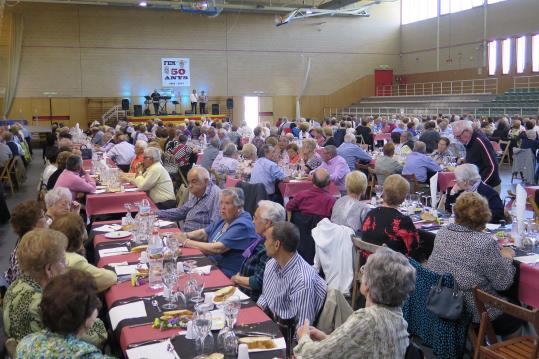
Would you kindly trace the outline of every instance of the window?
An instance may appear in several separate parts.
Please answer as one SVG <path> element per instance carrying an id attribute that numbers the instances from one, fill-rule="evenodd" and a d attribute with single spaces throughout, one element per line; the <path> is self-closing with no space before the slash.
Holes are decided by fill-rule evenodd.
<path id="1" fill-rule="evenodd" d="M 489 4 L 492 4 L 504 1 L 506 0 L 487 0 L 488 5 Z"/>
<path id="2" fill-rule="evenodd" d="M 517 39 L 517 45 L 516 43 L 517 49 L 517 55 L 516 59 L 517 73 L 523 73 L 525 68 L 526 62 L 526 38 L 527 37 L 523 36 Z"/>
<path id="3" fill-rule="evenodd" d="M 488 64 L 489 70 L 488 68 L 489 75 L 494 75 L 496 74 L 497 66 L 497 41 L 492 41 L 488 43 Z"/>
<path id="4" fill-rule="evenodd" d="M 539 35 L 536 35 L 532 37 L 532 71 L 535 72 L 539 72 Z"/>
<path id="5" fill-rule="evenodd" d="M 440 5 L 441 6 L 440 11 L 441 15 L 458 12 L 470 9 L 474 7 L 482 6 L 484 4 L 484 0 L 441 0 Z"/>
<path id="6" fill-rule="evenodd" d="M 245 96 L 244 99 L 244 118 L 247 124 L 250 128 L 254 128 L 258 126 L 259 122 L 259 98 L 255 96 Z"/>
<path id="7" fill-rule="evenodd" d="M 508 38 L 502 41 L 502 73 L 505 74 L 509 74 L 509 73 L 511 69 L 511 40 L 512 39 Z"/>
<path id="8" fill-rule="evenodd" d="M 402 19 L 401 24 L 407 24 L 427 19 L 437 17 L 437 6 L 438 0 L 402 0 Z"/>

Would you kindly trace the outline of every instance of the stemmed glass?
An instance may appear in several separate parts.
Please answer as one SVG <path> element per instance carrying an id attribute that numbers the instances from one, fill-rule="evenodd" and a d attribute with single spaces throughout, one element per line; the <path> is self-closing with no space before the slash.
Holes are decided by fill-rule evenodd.
<path id="1" fill-rule="evenodd" d="M 197 337 L 200 342 L 200 350 L 201 354 L 205 354 L 205 340 L 210 332 L 212 325 L 212 314 L 208 311 L 203 311 L 197 310 L 193 316 L 193 328 Z M 201 358 L 204 356 L 198 356 L 195 358 Z"/>
<path id="2" fill-rule="evenodd" d="M 173 309 L 177 307 L 177 305 L 173 303 L 175 297 L 173 294 L 173 289 L 177 279 L 178 278 L 175 263 L 167 262 L 163 268 L 162 277 L 163 283 L 167 290 L 168 294 L 167 298 L 169 303 L 164 304 L 163 307 L 165 309 Z"/>
<path id="3" fill-rule="evenodd" d="M 205 286 L 205 282 L 203 277 L 202 275 L 193 273 L 191 278 L 189 281 L 189 283 L 195 294 L 196 295 L 190 299 L 193 303 L 198 304 L 204 301 L 204 298 L 202 294 Z"/>
<path id="4" fill-rule="evenodd" d="M 175 268 L 177 264 L 177 260 L 179 253 L 179 244 L 177 240 L 173 237 L 169 235 L 168 234 L 165 238 L 165 244 L 172 254 L 173 261 Z"/>
<path id="5" fill-rule="evenodd" d="M 375 185 L 375 192 L 377 199 L 377 203 L 379 203 L 381 199 L 383 191 L 383 186 L 381 185 Z"/>
<path id="6" fill-rule="evenodd" d="M 225 327 L 219 332 L 218 337 L 218 345 L 220 349 L 222 349 L 225 355 L 235 355 L 237 351 L 238 341 L 234 332 L 233 328 L 241 306 L 241 302 L 239 296 L 235 295 L 228 298 L 224 303 L 222 307 L 225 315 Z"/>
<path id="7" fill-rule="evenodd" d="M 189 280 L 191 280 L 193 272 L 193 271 L 197 266 L 197 261 L 195 260 L 185 260 L 183 263 L 185 270 L 188 274 L 189 276 Z"/>

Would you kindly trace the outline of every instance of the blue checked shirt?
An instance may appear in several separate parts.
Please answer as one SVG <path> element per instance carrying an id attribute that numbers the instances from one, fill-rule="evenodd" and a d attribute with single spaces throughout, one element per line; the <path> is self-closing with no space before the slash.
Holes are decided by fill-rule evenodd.
<path id="1" fill-rule="evenodd" d="M 189 193 L 189 198 L 185 204 L 182 207 L 156 211 L 159 219 L 177 221 L 184 220 L 182 228 L 183 232 L 188 232 L 205 228 L 220 218 L 219 209 L 219 199 L 221 190 L 210 181 L 203 196 L 198 198 Z"/>
<path id="2" fill-rule="evenodd" d="M 275 315 L 284 320 L 294 318 L 297 324 L 303 324 L 304 320 L 308 319 L 310 323 L 314 322 L 325 301 L 327 286 L 325 282 L 307 262 L 297 253 L 297 252 L 282 269 L 275 259 L 271 259 L 267 262 L 264 274 L 262 293 L 257 302 L 258 305 L 264 309 L 268 309 Z"/>

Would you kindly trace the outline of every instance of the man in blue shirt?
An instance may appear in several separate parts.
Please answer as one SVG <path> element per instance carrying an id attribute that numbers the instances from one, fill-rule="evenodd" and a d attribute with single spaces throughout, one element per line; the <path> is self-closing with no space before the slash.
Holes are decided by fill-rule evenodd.
<path id="1" fill-rule="evenodd" d="M 356 137 L 352 134 L 349 133 L 344 136 L 344 141 L 337 149 L 337 154 L 345 159 L 351 171 L 355 170 L 355 165 L 357 161 L 366 162 L 370 162 L 372 157 L 368 154 L 356 144 Z"/>
<path id="2" fill-rule="evenodd" d="M 275 194 L 275 186 L 277 181 L 281 181 L 285 179 L 284 171 L 276 164 L 277 151 L 275 151 L 273 146 L 269 145 L 262 145 L 261 150 L 263 156 L 256 161 L 251 174 L 250 181 L 251 184 L 262 183 L 266 190 L 268 196 L 271 196 Z"/>
<path id="3" fill-rule="evenodd" d="M 420 141 L 415 141 L 413 152 L 408 155 L 406 159 L 405 164 L 402 171 L 402 174 L 415 174 L 416 180 L 422 183 L 426 183 L 428 178 L 428 171 L 434 172 L 438 172 L 442 170 L 438 163 L 429 156 L 425 154 L 426 152 L 426 146 L 424 142 Z"/>
<path id="4" fill-rule="evenodd" d="M 234 187 L 222 190 L 220 198 L 220 213 L 221 219 L 212 223 L 208 227 L 190 232 L 174 234 L 174 237 L 180 241 L 184 246 L 198 249 L 215 260 L 219 269 L 226 275 L 230 277 L 235 274 L 240 270 L 243 260 L 243 253 L 257 237 L 251 215 L 243 210 L 244 202 L 244 194 L 242 189 Z"/>

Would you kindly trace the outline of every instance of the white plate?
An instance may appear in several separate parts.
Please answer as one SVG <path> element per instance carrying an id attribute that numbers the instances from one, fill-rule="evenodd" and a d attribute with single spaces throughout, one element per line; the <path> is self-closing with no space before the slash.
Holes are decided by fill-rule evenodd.
<path id="1" fill-rule="evenodd" d="M 230 296 L 238 296 L 240 301 L 246 300 L 250 298 L 249 296 L 248 296 L 244 293 L 238 288 L 236 288 L 236 291 Z M 212 299 L 212 303 L 216 305 L 217 306 L 221 306 L 223 303 L 223 301 L 217 301 L 217 302 Z M 215 294 L 215 292 L 212 293 Z"/>
<path id="2" fill-rule="evenodd" d="M 286 349 L 286 343 L 284 338 L 282 336 L 281 338 L 277 338 L 273 339 L 273 341 L 276 347 L 271 349 L 249 349 L 248 352 L 251 353 L 266 351 L 271 351 L 283 349 Z"/>
<path id="3" fill-rule="evenodd" d="M 131 235 L 131 232 L 125 231 L 118 231 L 116 232 L 110 232 L 105 234 L 104 236 L 107 238 L 111 239 L 115 239 L 127 237 Z"/>

